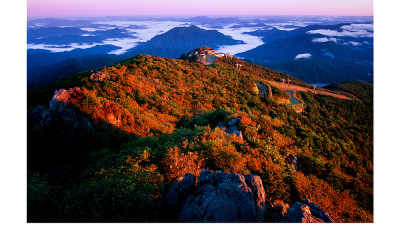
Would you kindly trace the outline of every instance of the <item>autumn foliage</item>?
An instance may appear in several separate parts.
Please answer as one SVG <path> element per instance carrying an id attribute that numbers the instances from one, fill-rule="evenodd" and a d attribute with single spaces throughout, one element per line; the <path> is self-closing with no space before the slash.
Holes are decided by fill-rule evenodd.
<path id="1" fill-rule="evenodd" d="M 278 103 L 278 99 L 287 99 L 287 93 L 275 87 L 271 89 L 272 96 L 257 94 L 254 90 L 254 83 L 286 77 L 294 84 L 310 87 L 300 80 L 269 69 L 242 61 L 243 67 L 239 72 L 235 66 L 239 59 L 218 58 L 214 65 L 205 66 L 200 63 L 146 56 L 137 56 L 101 70 L 108 78 L 100 82 L 89 78 L 94 72 L 78 74 L 65 79 L 56 86 L 50 85 L 29 93 L 28 100 L 29 108 L 33 109 L 38 104 L 47 105 L 55 89 L 80 87 L 79 91 L 67 101 L 80 116 L 89 118 L 96 125 L 94 134 L 87 135 L 93 143 L 78 152 L 68 148 L 58 154 L 51 153 L 51 149 L 41 147 L 41 156 L 30 157 L 33 171 L 28 191 L 43 190 L 42 196 L 28 195 L 28 204 L 39 204 L 40 197 L 52 197 L 54 202 L 45 203 L 56 214 L 46 220 L 103 221 L 149 221 L 162 220 L 159 203 L 171 183 L 180 179 L 187 173 L 198 174 L 201 169 L 221 170 L 227 172 L 259 174 L 263 182 L 268 201 L 272 204 L 276 201 L 292 204 L 300 199 L 307 198 L 319 205 L 337 222 L 373 222 L 372 104 L 300 92 L 295 95 L 307 105 L 303 113 L 297 113 L 284 103 Z M 54 173 L 53 162 L 68 158 L 68 166 L 79 166 L 78 174 L 68 178 Z M 42 132 L 34 128 L 28 128 L 30 142 L 27 149 L 34 153 L 43 138 Z M 235 117 L 241 118 L 236 127 L 242 132 L 243 138 L 216 127 L 221 122 L 227 123 Z M 286 161 L 291 153 L 298 157 L 301 166 L 299 171 Z M 41 221 L 40 211 L 31 210 L 30 221 Z M 53 139 L 49 135 L 46 142 Z"/>

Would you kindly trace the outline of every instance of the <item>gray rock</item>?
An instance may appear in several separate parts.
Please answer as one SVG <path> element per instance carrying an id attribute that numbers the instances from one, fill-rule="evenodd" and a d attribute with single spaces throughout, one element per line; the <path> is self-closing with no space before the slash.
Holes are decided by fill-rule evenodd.
<path id="1" fill-rule="evenodd" d="M 205 169 L 201 171 L 196 184 L 196 192 L 199 192 L 200 189 L 203 188 L 204 185 L 207 184 L 211 183 L 212 184 L 214 183 L 213 178 L 214 175 L 213 174 L 211 171 Z"/>
<path id="2" fill-rule="evenodd" d="M 49 114 L 49 110 L 45 108 L 40 105 L 38 105 L 32 110 L 31 115 L 32 120 L 33 124 L 41 124 L 46 118 Z"/>
<path id="3" fill-rule="evenodd" d="M 167 196 L 167 200 L 168 204 L 173 204 L 178 196 L 179 204 L 178 219 L 182 222 L 262 222 L 264 217 L 265 207 L 261 202 L 265 202 L 265 194 L 261 180 L 258 176 L 248 175 L 249 187 L 244 176 L 239 174 L 234 173 L 228 174 L 220 171 L 214 172 L 207 170 L 202 170 L 197 179 L 197 183 L 194 184 L 195 176 L 188 174 L 185 177 L 178 185 L 179 188 L 173 185 Z"/>
<path id="4" fill-rule="evenodd" d="M 219 122 L 217 126 L 219 128 L 223 130 L 227 129 L 226 128 L 226 124 L 223 122 Z"/>
<path id="5" fill-rule="evenodd" d="M 52 120 L 53 117 L 51 113 L 49 113 L 40 123 L 40 127 L 43 129 L 47 128 Z"/>
<path id="6" fill-rule="evenodd" d="M 326 213 L 320 209 L 320 207 L 306 200 L 309 203 L 307 204 L 299 202 L 297 202 L 290 207 L 290 208 L 283 218 L 281 222 L 298 223 L 316 223 L 333 222 L 330 216 Z M 308 204 L 314 207 L 313 208 L 312 210 Z M 313 209 L 314 213 L 312 211 Z"/>
<path id="7" fill-rule="evenodd" d="M 50 100 L 49 109 L 51 111 L 59 111 L 65 108 L 67 105 L 70 98 L 71 94 L 75 93 L 81 90 L 81 88 L 77 87 L 67 90 L 63 89 L 59 89 L 55 91 L 51 101 Z"/>
<path id="8" fill-rule="evenodd" d="M 230 134 L 234 134 L 242 138 L 243 138 L 242 133 L 238 128 L 236 125 L 234 126 L 233 126 L 229 128 L 229 132 Z"/>
<path id="9" fill-rule="evenodd" d="M 72 134 L 74 131 L 74 125 L 76 121 L 76 116 L 75 112 L 71 109 L 63 109 L 58 112 L 55 113 L 57 118 L 60 122 L 60 125 L 65 133 L 70 134 Z"/>
<path id="10" fill-rule="evenodd" d="M 312 215 L 309 206 L 300 202 L 295 202 L 292 206 L 282 219 L 282 222 L 291 223 L 321 223 L 324 222 L 320 219 L 313 216 Z"/>
<path id="11" fill-rule="evenodd" d="M 331 217 L 324 211 L 321 208 L 321 207 L 311 202 L 311 201 L 307 199 L 303 202 L 310 207 L 310 212 L 311 210 L 312 215 L 323 220 L 326 223 L 332 223 L 333 221 Z"/>
<path id="12" fill-rule="evenodd" d="M 242 132 L 238 129 L 237 125 L 241 120 L 241 118 L 240 117 L 236 117 L 234 118 L 228 122 L 228 126 L 223 122 L 218 123 L 217 127 L 224 130 L 225 132 L 236 135 L 242 138 L 243 138 Z"/>
<path id="13" fill-rule="evenodd" d="M 247 173 L 244 177 L 247 185 L 252 191 L 253 195 L 253 199 L 256 205 L 256 212 L 258 221 L 264 221 L 264 216 L 266 209 L 265 199 L 266 199 L 264 187 L 263 187 L 261 179 L 259 176 L 248 174 Z"/>
<path id="14" fill-rule="evenodd" d="M 49 109 L 51 111 L 58 111 L 66 107 L 67 103 L 66 103 L 68 99 L 69 95 L 67 90 L 63 89 L 59 89 L 55 91 L 51 101 L 50 100 Z"/>
<path id="15" fill-rule="evenodd" d="M 58 111 L 64 109 L 67 105 L 67 104 L 56 99 L 52 99 L 50 102 L 49 109 L 51 111 Z"/>
<path id="16" fill-rule="evenodd" d="M 183 179 L 179 182 L 179 199 L 183 201 L 191 194 L 194 193 L 195 189 L 196 181 L 196 176 L 189 173 L 187 173 Z"/>
<path id="17" fill-rule="evenodd" d="M 234 126 L 240 122 L 241 120 L 241 118 L 240 117 L 236 117 L 234 118 L 230 121 L 228 123 L 229 128 L 230 127 Z"/>
<path id="18" fill-rule="evenodd" d="M 74 111 L 71 109 L 63 109 L 58 112 L 58 117 L 59 117 L 64 120 L 74 120 L 76 119 L 76 115 Z"/>

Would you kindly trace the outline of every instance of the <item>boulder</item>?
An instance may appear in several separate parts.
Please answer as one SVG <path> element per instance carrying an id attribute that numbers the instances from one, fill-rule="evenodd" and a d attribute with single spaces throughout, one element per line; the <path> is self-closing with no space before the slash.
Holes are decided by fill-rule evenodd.
<path id="1" fill-rule="evenodd" d="M 230 121 L 228 123 L 229 128 L 230 127 L 234 126 L 240 122 L 241 120 L 241 118 L 240 117 L 236 117 L 234 118 Z"/>
<path id="2" fill-rule="evenodd" d="M 264 215 L 266 210 L 266 206 L 265 201 L 266 200 L 265 191 L 260 177 L 255 175 L 247 174 L 243 177 L 245 177 L 245 181 L 247 185 L 252 191 L 253 195 L 253 199 L 256 205 L 256 212 L 258 221 L 264 221 Z"/>
<path id="3" fill-rule="evenodd" d="M 166 198 L 167 205 L 171 207 L 174 207 L 178 206 L 180 201 L 182 201 L 186 200 L 189 195 L 194 193 L 195 189 L 196 181 L 196 176 L 189 173 L 187 173 L 183 179 L 179 182 L 175 183 L 173 183 L 167 195 L 167 200 Z"/>
<path id="4" fill-rule="evenodd" d="M 242 138 L 243 138 L 242 133 L 235 124 L 234 126 L 230 127 L 228 131 L 230 134 L 233 134 L 238 136 Z"/>
<path id="5" fill-rule="evenodd" d="M 318 206 L 311 202 L 307 200 L 304 202 L 297 202 L 293 204 L 283 218 L 281 222 L 296 223 L 329 223 L 333 222 L 330 216 L 325 212 Z M 310 206 L 313 207 L 311 210 Z"/>
<path id="6" fill-rule="evenodd" d="M 311 202 L 311 201 L 307 199 L 303 202 L 310 207 L 311 214 L 316 217 L 321 219 L 325 222 L 328 223 L 332 223 L 333 221 L 331 217 L 324 211 L 321 208 L 321 207 Z"/>
<path id="7" fill-rule="evenodd" d="M 182 222 L 262 222 L 264 217 L 265 209 L 265 194 L 261 180 L 258 176 L 250 175 L 242 176 L 244 175 L 233 173 L 230 174 L 219 171 L 214 172 L 207 170 L 202 170 L 196 181 L 196 175 L 188 174 L 180 182 L 173 185 L 167 195 L 167 204 L 178 206 L 178 220 Z"/>
<path id="8" fill-rule="evenodd" d="M 60 90 L 56 90 L 51 101 L 50 100 L 49 109 L 51 111 L 58 111 L 63 109 L 66 107 L 69 96 L 68 91 L 64 89 L 58 89 Z"/>
<path id="9" fill-rule="evenodd" d="M 238 129 L 237 125 L 241 120 L 241 118 L 240 117 L 236 117 L 234 118 L 228 122 L 228 126 L 223 122 L 219 122 L 217 126 L 219 128 L 225 131 L 225 132 L 239 136 L 241 138 L 243 138 L 242 132 Z"/>
<path id="10" fill-rule="evenodd" d="M 196 181 L 196 176 L 189 173 L 185 175 L 185 176 L 179 183 L 179 199 L 182 200 L 186 200 L 186 199 L 190 194 L 194 193 L 195 189 Z"/>

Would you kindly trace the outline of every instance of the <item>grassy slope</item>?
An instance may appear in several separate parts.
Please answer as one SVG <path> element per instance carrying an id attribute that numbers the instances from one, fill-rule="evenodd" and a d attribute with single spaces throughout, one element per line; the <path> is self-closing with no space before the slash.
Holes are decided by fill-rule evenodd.
<path id="1" fill-rule="evenodd" d="M 185 61 L 146 56 L 138 56 L 102 70 L 109 76 L 110 81 L 94 82 L 89 80 L 90 73 L 83 73 L 63 79 L 57 86 L 50 85 L 28 93 L 28 109 L 40 104 L 47 105 L 56 88 L 84 87 L 70 103 L 77 113 L 101 124 L 110 125 L 108 118 L 110 114 L 122 121 L 116 126 L 96 127 L 96 133 L 87 140 L 93 142 L 80 151 L 66 149 L 57 157 L 47 152 L 46 145 L 40 144 L 40 134 L 33 128 L 28 129 L 28 154 L 39 147 L 41 156 L 30 158 L 31 173 L 28 184 L 28 192 L 38 190 L 43 197 L 30 196 L 30 208 L 47 199 L 52 200 L 40 211 L 31 210 L 30 220 L 54 220 L 107 221 L 114 220 L 117 212 L 121 221 L 152 221 L 159 208 L 147 199 L 143 201 L 143 193 L 155 200 L 163 196 L 171 181 L 181 178 L 187 172 L 197 173 L 201 168 L 218 169 L 229 172 L 260 174 L 270 202 L 279 199 L 291 203 L 303 198 L 308 198 L 320 205 L 337 221 L 372 221 L 372 105 L 308 93 L 300 93 L 300 97 L 308 107 L 303 114 L 298 114 L 284 105 L 279 105 L 267 96 L 260 96 L 254 93 L 254 83 L 289 77 L 292 84 L 310 87 L 302 81 L 263 67 L 240 61 L 243 67 L 239 72 L 234 66 L 239 60 L 217 59 L 215 65 L 209 66 Z M 48 170 L 53 168 L 53 161 L 67 156 L 70 166 L 79 162 L 81 170 L 79 176 L 67 180 Z M 236 115 L 243 118 L 238 128 L 243 132 L 244 140 L 214 128 L 221 121 L 227 121 Z M 291 153 L 297 154 L 302 166 L 302 172 L 296 172 L 284 159 Z M 110 202 L 110 197 L 117 197 L 120 202 L 115 209 Z M 124 211 L 128 208 L 132 211 L 138 211 L 136 217 Z M 41 213 L 52 210 L 50 218 Z M 37 178 L 36 173 L 47 177 Z M 279 90 L 271 91 L 279 95 Z"/>

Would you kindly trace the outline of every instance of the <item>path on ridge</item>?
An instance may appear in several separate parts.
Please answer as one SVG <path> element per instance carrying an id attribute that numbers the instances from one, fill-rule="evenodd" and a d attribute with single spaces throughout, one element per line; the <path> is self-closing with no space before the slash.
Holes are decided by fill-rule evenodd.
<path id="1" fill-rule="evenodd" d="M 266 81 L 270 84 L 278 88 L 285 90 L 291 90 L 307 92 L 308 91 L 313 93 L 316 94 L 328 95 L 337 98 L 349 100 L 353 100 L 351 98 L 340 94 L 328 92 L 320 89 L 316 89 L 316 90 L 311 89 L 296 85 L 279 83 L 274 81 Z"/>

